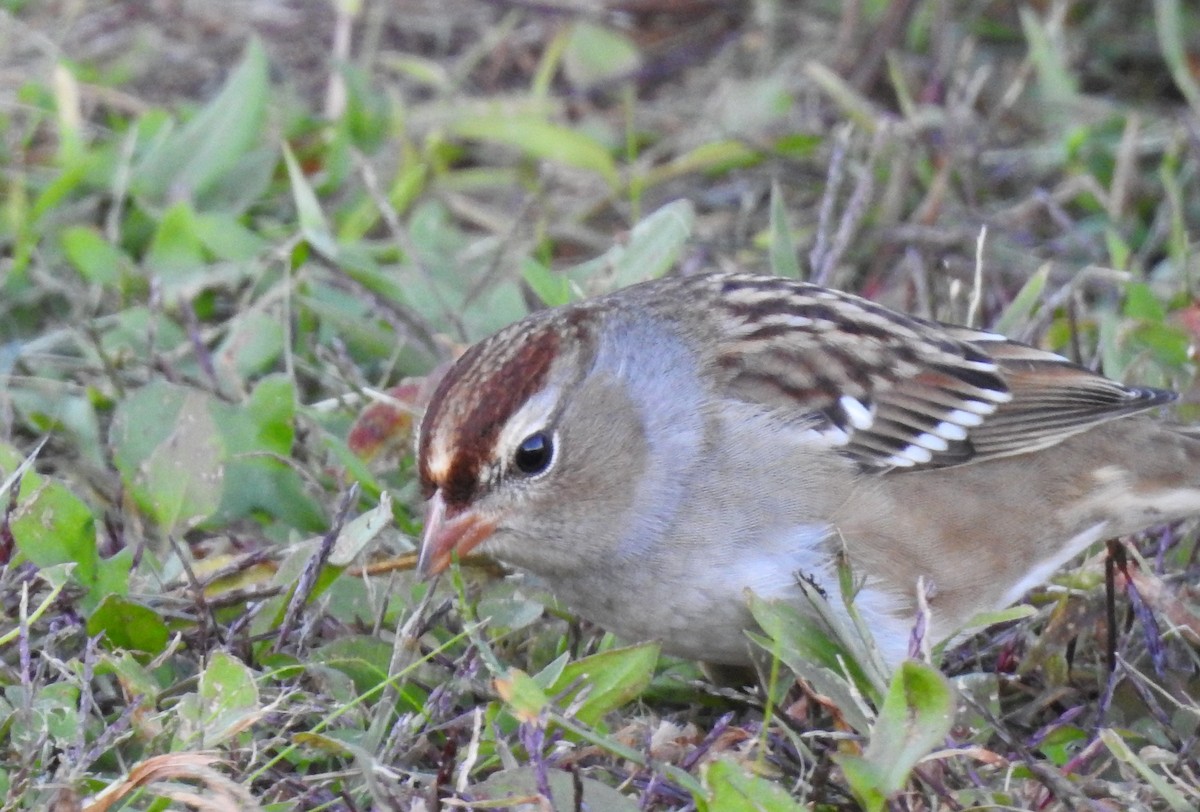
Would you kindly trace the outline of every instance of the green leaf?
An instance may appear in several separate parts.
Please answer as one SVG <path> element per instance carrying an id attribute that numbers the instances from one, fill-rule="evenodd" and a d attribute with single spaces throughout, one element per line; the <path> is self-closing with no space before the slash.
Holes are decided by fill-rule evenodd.
<path id="1" fill-rule="evenodd" d="M 542 714 L 550 706 L 550 700 L 546 693 L 531 676 L 519 669 L 512 668 L 502 675 L 495 678 L 493 682 L 496 692 L 509 710 L 519 721 L 529 724 L 541 724 Z"/>
<path id="2" fill-rule="evenodd" d="M 111 431 L 114 461 L 137 500 L 166 533 L 178 533 L 186 531 L 214 512 L 219 505 L 224 483 L 224 452 L 220 442 L 220 427 L 214 419 L 212 398 L 204 393 L 156 380 L 134 393 L 118 405 Z"/>
<path id="3" fill-rule="evenodd" d="M 1147 283 L 1130 283 L 1125 290 L 1125 297 L 1124 314 L 1129 317 L 1162 324 L 1166 317 L 1166 311 Z"/>
<path id="4" fill-rule="evenodd" d="M 963 626 L 963 630 L 980 629 L 999 624 L 1027 618 L 1038 614 L 1038 610 L 1028 604 L 1020 604 L 1005 609 L 983 612 L 975 615 Z"/>
<path id="5" fill-rule="evenodd" d="M 279 518 L 293 527 L 308 532 L 322 531 L 327 527 L 324 513 L 308 492 L 299 473 L 282 460 L 290 455 L 295 434 L 294 426 L 296 395 L 293 381 L 282 373 L 261 379 L 243 405 L 213 404 L 224 461 L 225 486 L 219 508 L 211 519 L 215 522 L 224 523 L 259 512 Z"/>
<path id="6" fill-rule="evenodd" d="M 1189 104 L 1193 116 L 1200 115 L 1200 86 L 1195 77 L 1194 63 L 1189 55 L 1189 48 L 1194 54 L 1194 39 L 1189 47 L 1184 33 L 1190 30 L 1194 32 L 1194 15 L 1191 28 L 1184 21 L 1184 17 L 1179 0 L 1155 0 L 1154 5 L 1156 28 L 1161 52 L 1176 86 Z"/>
<path id="7" fill-rule="evenodd" d="M 707 765 L 703 773 L 704 786 L 708 794 L 706 801 L 710 812 L 802 812 L 806 807 L 791 797 L 784 788 L 777 783 L 751 773 L 741 766 L 727 759 L 719 759 Z"/>
<path id="8" fill-rule="evenodd" d="M 194 233 L 206 252 L 217 259 L 228 261 L 246 261 L 254 259 L 270 249 L 270 243 L 260 234 L 251 230 L 241 223 L 241 219 L 225 211 L 203 212 L 195 214 L 193 224 Z"/>
<path id="9" fill-rule="evenodd" d="M 338 256 L 338 245 L 333 235 L 317 197 L 290 149 L 284 144 L 284 156 L 301 231 L 306 241 L 327 258 L 335 260 Z"/>
<path id="10" fill-rule="evenodd" d="M 789 601 L 766 601 L 752 594 L 749 605 L 756 622 L 766 636 L 751 634 L 750 638 L 798 675 L 810 682 L 819 694 L 829 697 L 841 711 L 847 723 L 859 732 L 865 732 L 869 726 L 870 709 L 862 704 L 855 681 L 847 677 L 847 673 L 855 674 L 859 683 L 866 683 L 856 660 L 838 642 L 834 633 L 812 614 L 805 612 Z"/>
<path id="11" fill-rule="evenodd" d="M 634 799 L 626 797 L 616 790 L 593 778 L 559 769 L 547 769 L 544 774 L 554 803 L 540 808 L 560 810 L 582 809 L 609 812 L 635 812 L 640 808 Z M 470 786 L 470 796 L 480 802 L 495 801 L 497 809 L 512 809 L 512 798 L 530 798 L 538 793 L 538 770 L 530 765 L 492 772 L 485 780 Z M 577 785 L 582 792 L 577 794 Z"/>
<path id="12" fill-rule="evenodd" d="M 541 118 L 527 115 L 510 115 L 500 112 L 490 115 L 464 118 L 450 125 L 449 131 L 458 137 L 502 144 L 515 148 L 532 158 L 560 163 L 600 174 L 613 188 L 618 185 L 619 179 L 614 159 L 606 147 L 580 131 L 551 123 Z"/>
<path id="13" fill-rule="evenodd" d="M 628 37 L 607 27 L 581 20 L 572 26 L 563 56 L 563 70 L 569 82 L 578 88 L 588 88 L 614 79 L 629 78 L 639 69 L 642 59 L 639 50 Z"/>
<path id="14" fill-rule="evenodd" d="M 790 133 L 779 138 L 773 144 L 774 151 L 781 156 L 796 160 L 812 156 L 819 147 L 825 140 L 823 136 L 819 134 Z"/>
<path id="15" fill-rule="evenodd" d="M 75 226 L 64 229 L 60 236 L 60 240 L 67 259 L 85 281 L 108 288 L 116 288 L 120 285 L 123 269 L 128 266 L 128 260 L 120 250 L 103 238 L 97 230 L 91 227 Z"/>
<path id="16" fill-rule="evenodd" d="M 1175 779 L 1187 788 L 1193 800 L 1189 802 L 1183 792 L 1173 786 L 1167 776 L 1157 772 L 1133 751 L 1117 731 L 1109 728 L 1099 730 L 1099 737 L 1111 754 L 1122 762 L 1131 766 L 1153 791 L 1156 796 L 1167 804 L 1168 808 L 1176 812 L 1184 812 L 1195 808 L 1194 785 L 1185 780 Z M 1167 770 L 1168 777 L 1174 770 Z"/>
<path id="17" fill-rule="evenodd" d="M 87 630 L 89 635 L 103 634 L 106 642 L 110 648 L 131 651 L 141 651 L 155 656 L 165 649 L 170 637 L 169 629 L 158 613 L 147 607 L 128 598 L 116 595 L 110 595 L 104 599 L 88 619 Z"/>
<path id="18" fill-rule="evenodd" d="M 833 756 L 843 769 L 851 789 L 864 807 L 872 812 L 883 809 L 888 799 L 904 788 L 915 765 L 934 748 L 943 743 L 953 724 L 954 704 L 953 692 L 945 676 L 931 666 L 914 661 L 904 661 L 894 676 L 882 708 L 872 728 L 869 743 L 862 756 L 843 754 Z"/>
<path id="19" fill-rule="evenodd" d="M 548 307 L 557 307 L 568 303 L 574 298 L 571 282 L 566 274 L 556 273 L 541 263 L 532 258 L 526 258 L 522 265 L 522 277 L 542 302 Z"/>
<path id="20" fill-rule="evenodd" d="M 77 567 L 75 563 L 63 563 L 37 570 L 37 576 L 50 587 L 49 591 L 41 593 L 39 602 L 21 611 L 28 628 L 36 623 L 47 610 L 55 606 L 61 592 Z M 9 645 L 20 636 L 21 626 L 11 626 L 0 635 L 0 647 Z M 0 728 L 4 722 L 0 720 Z"/>
<path id="21" fill-rule="evenodd" d="M 485 619 L 490 630 L 503 634 L 532 625 L 545 615 L 546 608 L 544 603 L 528 595 L 510 581 L 491 585 L 478 602 L 476 613 L 479 618 Z M 554 667 L 552 663 L 538 673 L 536 678 L 543 687 L 550 687 L 558 674 L 548 677 L 548 670 Z"/>
<path id="22" fill-rule="evenodd" d="M 995 332 L 1008 336 L 1018 332 L 1028 324 L 1041 299 L 1050 271 L 1050 264 L 1044 264 L 1028 279 L 1001 316 L 994 325 Z"/>
<path id="23" fill-rule="evenodd" d="M 180 199 L 195 201 L 198 207 L 204 207 L 205 197 L 216 191 L 226 182 L 237 182 L 239 174 L 245 175 L 245 167 L 240 165 L 241 160 L 262 138 L 270 88 L 265 51 L 257 40 L 252 40 L 240 65 L 233 70 L 221 91 L 177 133 L 166 133 L 135 169 L 132 182 L 134 191 L 160 206 Z"/>
<path id="24" fill-rule="evenodd" d="M 337 567 L 345 567 L 352 563 L 367 546 L 376 539 L 382 531 L 392 526 L 393 520 L 391 494 L 384 490 L 376 507 L 357 516 L 344 525 L 335 542 L 328 559 L 329 565 Z"/>
<path id="25" fill-rule="evenodd" d="M 205 275 L 207 261 L 199 235 L 193 210 L 187 202 L 180 202 L 169 208 L 160 221 L 145 259 L 147 268 L 163 280 L 165 293 L 174 294 L 186 288 L 200 286 Z"/>
<path id="26" fill-rule="evenodd" d="M 79 731 L 79 688 L 67 682 L 53 682 L 41 686 L 36 692 L 32 709 L 35 719 L 32 727 L 45 730 L 53 741 L 65 746 L 71 746 L 76 743 Z"/>
<path id="27" fill-rule="evenodd" d="M 197 693 L 187 695 L 179 702 L 176 711 L 180 723 L 175 739 L 175 750 L 209 748 L 227 741 L 246 730 L 263 714 L 253 672 L 239 660 L 224 652 L 218 651 L 211 655 L 207 665 L 201 673 Z"/>
<path id="28" fill-rule="evenodd" d="M 1032 8 L 1022 7 L 1018 11 L 1021 25 L 1027 41 L 1028 55 L 1037 72 L 1038 79 L 1037 88 L 1048 104 L 1045 109 L 1071 110 L 1078 102 L 1077 78 L 1066 62 L 1066 49 L 1055 39 L 1047 25 Z"/>
<path id="29" fill-rule="evenodd" d="M 100 574 L 100 561 L 96 546 L 95 522 L 90 508 L 63 483 L 39 475 L 28 467 L 21 477 L 21 490 L 16 509 L 9 521 L 16 548 L 22 558 L 43 569 L 62 564 L 75 564 L 73 579 L 90 591 L 84 603 L 85 611 L 99 601 L 103 593 L 97 590 L 97 580 Z M 14 472 L 24 461 L 23 456 L 10 446 L 0 444 L 0 476 Z"/>
<path id="30" fill-rule="evenodd" d="M 1163 365 L 1182 367 L 1190 361 L 1192 356 L 1192 341 L 1188 333 L 1173 325 L 1161 323 L 1147 323 L 1137 327 L 1134 333 L 1138 341 L 1153 353 L 1155 358 Z"/>
<path id="31" fill-rule="evenodd" d="M 609 287 L 622 287 L 662 276 L 676 265 L 694 228 L 695 214 L 693 205 L 688 200 L 677 200 L 662 207 L 638 222 L 631 230 L 627 245 L 615 245 L 599 257 L 576 266 L 566 272 L 569 278 L 582 286 L 590 277 L 601 275 Z"/>
<path id="32" fill-rule="evenodd" d="M 391 644 L 377 637 L 369 635 L 344 635 L 312 651 L 310 656 L 306 658 L 308 665 L 319 664 L 336 669 L 350 677 L 357 692 L 366 693 L 388 679 L 388 669 L 393 653 Z"/>
<path id="33" fill-rule="evenodd" d="M 247 379 L 262 374 L 270 369 L 284 351 L 285 331 L 278 315 L 270 315 L 260 310 L 254 310 L 227 321 L 227 334 L 213 355 L 217 363 L 217 374 L 230 391 L 238 391 Z"/>
<path id="34" fill-rule="evenodd" d="M 1129 243 L 1115 227 L 1110 225 L 1105 228 L 1104 233 L 1105 241 L 1108 257 L 1108 265 L 1113 268 L 1127 270 L 1130 266 L 1133 250 Z"/>
<path id="35" fill-rule="evenodd" d="M 794 279 L 801 279 L 801 271 L 796 248 L 788 221 L 788 216 L 780 185 L 776 181 L 772 186 L 770 205 L 770 266 L 774 274 Z"/>
<path id="36" fill-rule="evenodd" d="M 738 168 L 744 168 L 756 165 L 763 160 L 763 153 L 739 141 L 733 140 L 724 140 L 700 145 L 660 166 L 647 171 L 641 181 L 644 187 L 648 188 L 690 173 L 720 174 Z"/>
<path id="37" fill-rule="evenodd" d="M 659 644 L 644 644 L 639 646 L 610 650 L 567 664 L 547 693 L 556 696 L 570 688 L 560 701 L 560 707 L 568 707 L 567 714 L 590 726 L 596 726 L 604 715 L 623 706 L 637 698 L 651 682 L 660 652 Z"/>

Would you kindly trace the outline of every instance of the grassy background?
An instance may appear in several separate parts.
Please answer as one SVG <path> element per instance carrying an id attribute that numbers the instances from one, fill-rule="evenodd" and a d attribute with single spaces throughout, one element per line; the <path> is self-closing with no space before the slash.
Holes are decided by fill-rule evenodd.
<path id="1" fill-rule="evenodd" d="M 1189 528 L 1158 527 L 1137 539 L 1136 589 L 1106 624 L 1100 556 L 1077 563 L 1004 624 L 938 655 L 949 680 L 913 665 L 893 683 L 827 672 L 806 688 L 769 673 L 762 689 L 714 689 L 691 664 L 658 658 L 652 646 L 624 648 L 523 582 L 466 569 L 432 591 L 401 567 L 421 522 L 407 435 L 433 369 L 464 346 L 530 310 L 684 267 L 761 270 L 818 279 L 918 314 L 991 325 L 1122 378 L 1181 391 L 1180 419 L 1197 417 L 1193 349 L 1200 331 L 1195 241 L 1200 225 L 1200 15 L 1189 3 L 1019 2 L 509 2 L 7 0 L 0 2 L 0 330 L 0 793 L 6 809 L 448 809 L 490 798 L 500 807 L 631 810 L 1076 808 L 1192 810 L 1200 804 L 1197 543 Z M 806 659 L 783 623 L 779 652 L 785 665 Z M 1102 655 L 1111 642 L 1121 659 L 1111 675 Z"/>

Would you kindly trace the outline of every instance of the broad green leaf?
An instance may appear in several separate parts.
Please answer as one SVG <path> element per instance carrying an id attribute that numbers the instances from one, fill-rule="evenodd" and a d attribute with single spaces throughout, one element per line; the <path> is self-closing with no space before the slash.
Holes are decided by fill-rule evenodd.
<path id="1" fill-rule="evenodd" d="M 587 88 L 616 79 L 631 78 L 641 65 L 641 54 L 633 42 L 626 36 L 610 28 L 586 21 L 579 21 L 572 25 L 563 56 L 563 68 L 568 81 L 576 87 Z"/>
<path id="2" fill-rule="evenodd" d="M 39 222 L 44 215 L 56 210 L 66 202 L 71 194 L 75 192 L 88 178 L 99 158 L 96 153 L 83 155 L 67 163 L 62 170 L 50 183 L 46 185 L 33 203 L 30 212 L 33 222 Z"/>
<path id="3" fill-rule="evenodd" d="M 64 229 L 60 236 L 64 253 L 71 264 L 86 281 L 108 288 L 116 288 L 120 285 L 123 270 L 128 267 L 129 261 L 119 249 L 104 239 L 95 228 L 84 226 L 74 226 Z"/>
<path id="4" fill-rule="evenodd" d="M 223 651 L 216 651 L 211 656 L 200 676 L 197 692 L 183 697 L 176 710 L 180 723 L 176 736 L 176 749 L 200 749 L 213 747 L 228 741 L 247 729 L 266 712 L 261 708 L 254 673 L 239 660 Z"/>
<path id="5" fill-rule="evenodd" d="M 792 798 L 784 788 L 777 783 L 747 771 L 744 767 L 726 759 L 718 759 L 707 765 L 703 773 L 704 786 L 707 791 L 707 798 L 696 800 L 705 802 L 704 808 L 711 812 L 802 812 L 806 807 Z"/>
<path id="6" fill-rule="evenodd" d="M 1163 323 L 1147 323 L 1137 327 L 1133 334 L 1141 345 L 1150 350 L 1161 364 L 1169 366 L 1182 367 L 1191 360 L 1193 347 L 1189 334 L 1174 325 Z"/>
<path id="7" fill-rule="evenodd" d="M 604 715 L 625 705 L 639 696 L 652 681 L 660 650 L 659 644 L 644 644 L 637 646 L 611 650 L 589 656 L 566 665 L 552 687 L 546 692 L 557 698 L 560 693 L 571 687 L 571 691 L 558 701 L 567 714 L 590 726 L 596 726 Z"/>
<path id="8" fill-rule="evenodd" d="M 217 427 L 210 409 L 209 398 L 197 391 L 187 394 L 175 418 L 176 424 L 173 433 L 148 456 L 141 466 L 142 480 L 147 490 L 155 516 L 162 527 L 172 533 L 188 529 L 213 512 L 218 505 L 223 484 L 222 450 L 217 439 Z"/>
<path id="9" fill-rule="evenodd" d="M 168 209 L 160 221 L 145 259 L 145 264 L 148 270 L 163 280 L 165 292 L 172 297 L 185 289 L 200 287 L 203 283 L 207 268 L 207 261 L 198 232 L 194 211 L 187 202 L 179 202 Z"/>
<path id="10" fill-rule="evenodd" d="M 284 351 L 285 331 L 278 315 L 269 314 L 260 310 L 255 310 L 236 317 L 227 322 L 227 332 L 224 339 L 213 354 L 217 375 L 230 391 L 236 391 L 241 388 L 246 380 L 268 371 Z"/>
<path id="11" fill-rule="evenodd" d="M 224 452 L 220 442 L 219 427 L 213 416 L 213 399 L 204 393 L 157 380 L 135 392 L 118 405 L 110 433 L 115 463 L 138 502 L 167 534 L 186 531 L 214 512 L 219 504 L 224 485 Z"/>
<path id="12" fill-rule="evenodd" d="M 30 710 L 33 716 L 27 734 L 44 731 L 52 741 L 63 747 L 69 747 L 76 744 L 79 730 L 79 688 L 69 682 L 61 681 L 41 685 L 37 687 Z M 38 746 L 34 741 L 27 741 L 28 746 Z M 18 743 L 24 736 L 17 736 Z"/>
<path id="13" fill-rule="evenodd" d="M 871 812 L 882 810 L 891 797 L 905 787 L 914 766 L 932 750 L 942 744 L 949 733 L 954 720 L 954 694 L 946 678 L 932 666 L 910 660 L 903 663 L 894 675 L 882 708 L 871 730 L 869 743 L 862 756 L 843 754 L 833 756 L 842 768 L 856 797 Z"/>
<path id="14" fill-rule="evenodd" d="M 390 676 L 389 671 L 394 655 L 393 644 L 371 635 L 364 634 L 345 636 L 315 649 L 305 658 L 304 667 L 314 672 L 317 667 L 334 670 L 352 680 L 345 701 L 352 701 L 370 692 L 376 691 Z M 396 698 L 401 712 L 420 712 L 428 698 L 428 692 L 416 682 L 404 681 L 396 685 Z M 329 681 L 327 670 L 321 674 L 322 681 Z"/>
<path id="15" fill-rule="evenodd" d="M 61 442 L 71 442 L 74 453 L 100 467 L 107 465 L 107 450 L 102 447 L 100 424 L 93 392 L 86 391 L 75 394 L 77 390 L 51 378 L 36 376 L 16 376 L 5 381 L 4 390 L 9 405 L 31 426 L 57 438 Z"/>
<path id="16" fill-rule="evenodd" d="M 372 635 L 344 635 L 313 650 L 306 660 L 306 665 L 319 664 L 337 669 L 351 678 L 355 689 L 360 694 L 371 690 L 388 679 L 388 670 L 392 655 L 392 644 Z"/>
<path id="17" fill-rule="evenodd" d="M 522 265 L 522 277 L 542 302 L 548 307 L 557 307 L 568 303 L 573 299 L 572 286 L 569 277 L 565 274 L 555 272 L 533 258 L 526 258 Z"/>
<path id="18" fill-rule="evenodd" d="M 166 133 L 135 169 L 132 183 L 133 189 L 157 206 L 180 200 L 191 200 L 202 206 L 204 197 L 229 180 L 237 183 L 241 159 L 262 141 L 270 88 L 266 54 L 258 40 L 252 40 L 239 66 L 232 72 L 223 88 L 203 109 L 178 131 Z"/>
<path id="19" fill-rule="evenodd" d="M 87 630 L 89 635 L 103 634 L 107 645 L 112 649 L 143 652 L 154 655 L 159 654 L 166 648 L 170 635 L 167 625 L 157 612 L 128 598 L 116 595 L 110 595 L 104 599 L 88 619 Z"/>
<path id="20" fill-rule="evenodd" d="M 221 175 L 220 182 L 212 185 L 195 202 L 200 215 L 210 214 L 232 217 L 245 214 L 247 210 L 270 198 L 270 189 L 279 161 L 279 150 L 277 145 L 267 143 L 253 148 L 241 155 L 229 169 Z"/>
<path id="21" fill-rule="evenodd" d="M 810 614 L 803 612 L 789 601 L 765 601 L 755 595 L 750 597 L 750 609 L 764 635 L 750 634 L 752 640 L 798 675 L 811 683 L 819 694 L 829 697 L 840 710 L 848 724 L 859 732 L 866 732 L 870 723 L 870 709 L 863 706 L 854 683 L 847 675 L 858 669 L 855 660 L 836 642 L 832 633 Z"/>
<path id="22" fill-rule="evenodd" d="M 10 520 L 10 527 L 19 556 L 39 567 L 44 578 L 49 578 L 62 567 L 70 567 L 72 581 L 87 590 L 79 605 L 85 613 L 91 611 L 108 594 L 124 594 L 127 590 L 133 549 L 127 548 L 107 559 L 100 559 L 97 551 L 95 523 L 90 508 L 61 482 L 41 477 L 29 466 L 22 471 L 22 495 Z M 25 462 L 15 449 L 0 442 L 0 476 L 14 474 Z M 6 481 L 0 495 L 4 499 L 13 481 Z"/>
<path id="23" fill-rule="evenodd" d="M 661 207 L 634 226 L 631 231 L 628 244 L 614 266 L 615 283 L 620 286 L 661 276 L 668 272 L 678 263 L 687 242 L 692 236 L 695 223 L 695 211 L 690 201 L 678 200 Z"/>
<path id="24" fill-rule="evenodd" d="M 1026 38 L 1029 58 L 1037 71 L 1037 88 L 1048 105 L 1044 108 L 1048 113 L 1054 108 L 1060 110 L 1070 110 L 1078 101 L 1078 83 L 1075 72 L 1066 64 L 1066 50 L 1055 39 L 1047 25 L 1031 7 L 1021 7 L 1018 11 L 1022 28 Z"/>
<path id="25" fill-rule="evenodd" d="M 89 507 L 61 482 L 40 476 L 30 468 L 22 474 L 20 495 L 8 524 L 21 557 L 42 569 L 61 564 L 75 564 L 74 580 L 91 589 L 95 582 L 99 563 L 94 518 Z M 0 444 L 0 475 L 12 474 L 23 461 L 22 455 L 10 446 Z"/>
<path id="26" fill-rule="evenodd" d="M 329 564 L 336 567 L 344 567 L 352 563 L 367 546 L 384 530 L 392 526 L 393 520 L 391 494 L 384 490 L 376 507 L 355 517 L 344 525 L 335 542 L 328 559 Z"/>
<path id="27" fill-rule="evenodd" d="M 448 130 L 457 137 L 503 144 L 517 149 L 532 158 L 560 163 L 600 174 L 611 186 L 616 187 L 619 181 L 616 165 L 608 149 L 600 143 L 577 130 L 551 123 L 541 118 L 527 115 L 511 115 L 498 112 L 490 115 L 465 118 L 451 124 Z"/>
<path id="28" fill-rule="evenodd" d="M 1123 312 L 1128 317 L 1158 323 L 1164 322 L 1166 316 L 1165 308 L 1159 301 L 1148 284 L 1144 283 L 1130 283 L 1125 290 L 1125 301 Z"/>
<path id="29" fill-rule="evenodd" d="M 225 486 L 219 508 L 211 519 L 215 522 L 226 522 L 259 512 L 279 518 L 291 526 L 307 532 L 326 530 L 327 522 L 321 507 L 307 491 L 303 480 L 294 468 L 282 460 L 290 454 L 293 440 L 296 397 L 293 383 L 286 375 L 278 374 L 261 379 L 244 405 L 213 403 L 213 410 L 218 426 L 217 431 L 223 451 Z"/>
<path id="30" fill-rule="evenodd" d="M 254 259 L 270 249 L 270 244 L 262 235 L 246 227 L 240 218 L 223 211 L 197 213 L 194 217 L 193 225 L 194 233 L 207 252 L 218 260 L 233 261 L 245 261 Z"/>
<path id="31" fill-rule="evenodd" d="M 190 390 L 162 381 L 153 381 L 140 389 L 118 404 L 110 431 L 110 440 L 115 464 L 129 484 L 139 475 L 139 468 L 160 444 L 166 441 L 172 433 L 174 420 Z"/>
<path id="32" fill-rule="evenodd" d="M 550 704 L 550 699 L 531 676 L 519 669 L 512 668 L 493 680 L 493 685 L 500 698 L 519 721 L 529 724 L 540 724 L 543 712 Z"/>
<path id="33" fill-rule="evenodd" d="M 553 768 L 544 772 L 553 802 L 543 808 L 559 810 L 591 810 L 595 812 L 636 812 L 641 808 L 634 798 L 624 796 L 620 792 L 593 778 L 581 774 Z M 470 796 L 480 802 L 493 801 L 496 809 L 511 809 L 511 798 L 532 798 L 538 794 L 538 776 L 536 768 L 528 765 L 494 772 L 481 782 L 471 785 Z M 582 790 L 577 794 L 576 785 Z"/>
<path id="34" fill-rule="evenodd" d="M 510 583 L 494 584 L 479 601 L 477 609 L 477 616 L 487 621 L 489 629 L 511 631 L 529 626 L 538 621 L 545 613 L 545 605 L 540 601 L 526 595 L 517 585 Z M 536 676 L 542 686 L 547 687 L 553 683 L 553 679 L 545 680 L 546 668 Z"/>
<path id="35" fill-rule="evenodd" d="M 257 636 L 273 632 L 281 623 L 293 596 L 295 587 L 323 541 L 322 535 L 290 544 L 270 580 L 270 584 L 280 588 L 279 594 L 267 599 L 263 607 L 255 616 L 251 623 L 251 633 Z M 369 608 L 361 604 L 345 607 L 343 599 L 348 598 L 353 603 L 354 593 L 362 586 L 351 579 L 341 578 L 342 567 L 332 566 L 327 563 L 318 574 L 309 594 L 309 603 L 319 599 L 323 601 L 323 608 L 333 617 L 350 621 L 352 615 L 360 616 Z M 329 529 L 323 519 L 323 529 Z"/>
<path id="36" fill-rule="evenodd" d="M 676 265 L 694 228 L 695 211 L 689 200 L 677 200 L 660 208 L 636 224 L 631 231 L 627 245 L 616 245 L 599 257 L 576 266 L 566 272 L 571 279 L 582 286 L 594 275 L 604 279 L 606 288 L 622 287 L 662 276 Z"/>

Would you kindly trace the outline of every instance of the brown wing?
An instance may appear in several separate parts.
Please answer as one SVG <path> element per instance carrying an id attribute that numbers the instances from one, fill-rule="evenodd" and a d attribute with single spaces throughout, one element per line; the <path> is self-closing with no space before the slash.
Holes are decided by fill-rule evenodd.
<path id="1" fill-rule="evenodd" d="M 975 459 L 1017 454 L 1050 446 L 1099 424 L 1170 402 L 1178 396 L 1174 392 L 1146 387 L 1128 386 L 1099 375 L 1060 356 L 1009 340 L 989 339 L 978 343 L 998 364 L 1007 382 L 1012 398 L 969 434 Z M 948 333 L 968 340 L 980 332 L 958 327 L 944 327 Z"/>
<path id="2" fill-rule="evenodd" d="M 867 468 L 922 468 L 946 466 L 1042 449 L 1096 425 L 1169 401 L 1175 396 L 1167 391 L 1123 386 L 1057 356 L 984 331 L 944 325 L 907 316 L 861 298 L 794 281 L 739 275 L 720 277 L 716 306 L 720 311 L 723 340 L 714 362 L 725 372 L 729 395 L 778 407 Z"/>

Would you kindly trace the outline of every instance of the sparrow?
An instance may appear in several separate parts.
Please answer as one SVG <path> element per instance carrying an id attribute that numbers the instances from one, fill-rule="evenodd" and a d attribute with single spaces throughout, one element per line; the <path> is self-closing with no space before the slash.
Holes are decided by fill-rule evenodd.
<path id="1" fill-rule="evenodd" d="M 839 561 L 849 561 L 857 583 L 853 604 L 889 665 L 906 658 L 919 605 L 927 606 L 924 633 L 933 643 L 949 639 L 982 613 L 1008 607 L 1093 543 L 1200 512 L 1200 436 L 1146 414 L 1176 397 L 1170 391 L 1122 384 L 1051 353 L 991 332 L 914 317 L 847 293 L 780 277 L 725 273 L 662 278 L 531 315 L 474 345 L 452 366 L 431 397 L 417 436 L 417 470 L 428 508 L 418 567 L 426 577 L 440 573 L 457 557 L 481 552 L 535 576 L 579 615 L 629 640 L 658 640 L 667 653 L 719 665 L 744 666 L 754 659 L 747 595 L 807 606 L 802 581 L 837 595 Z"/>

